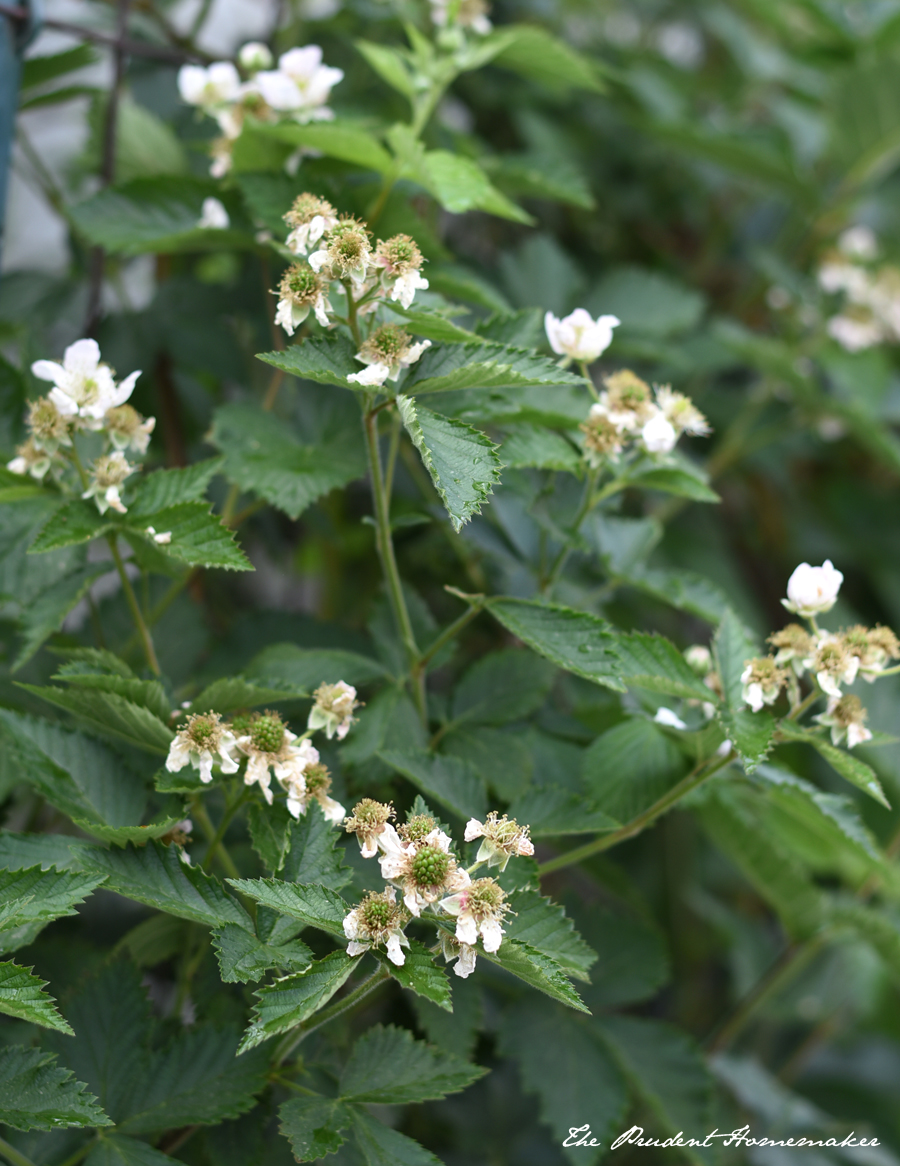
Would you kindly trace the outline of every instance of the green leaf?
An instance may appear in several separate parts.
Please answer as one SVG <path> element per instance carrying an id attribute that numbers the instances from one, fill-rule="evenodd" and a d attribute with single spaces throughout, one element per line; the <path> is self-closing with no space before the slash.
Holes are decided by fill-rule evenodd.
<path id="1" fill-rule="evenodd" d="M 869 944 L 880 956 L 895 982 L 900 981 L 900 926 L 894 913 L 856 900 L 837 900 L 829 905 L 828 926 L 849 930 L 858 939 Z"/>
<path id="2" fill-rule="evenodd" d="M 615 647 L 622 661 L 621 672 L 622 678 L 631 686 L 641 687 L 655 692 L 708 701 L 712 695 L 710 690 L 689 666 L 681 653 L 670 641 L 659 635 L 642 633 L 628 633 L 617 637 Z"/>
<path id="3" fill-rule="evenodd" d="M 395 49 L 366 40 L 359 39 L 354 42 L 357 49 L 376 73 L 391 87 L 411 100 L 415 95 L 415 84 L 404 55 Z"/>
<path id="4" fill-rule="evenodd" d="M 227 983 L 259 981 L 270 968 L 279 968 L 291 973 L 303 971 L 312 961 L 312 953 L 306 944 L 299 940 L 277 945 L 264 944 L 244 928 L 235 924 L 228 924 L 214 930 L 211 938 L 216 951 L 222 980 Z"/>
<path id="5" fill-rule="evenodd" d="M 22 642 L 12 666 L 12 670 L 17 670 L 35 654 L 50 635 L 60 630 L 65 618 L 87 591 L 94 579 L 106 572 L 108 564 L 96 563 L 84 567 L 67 576 L 45 590 L 31 603 L 23 608 L 19 621 L 22 634 Z"/>
<path id="6" fill-rule="evenodd" d="M 24 869 L 0 871 L 0 950 L 10 950 L 2 933 L 13 931 L 25 924 L 39 923 L 45 924 L 57 918 L 77 914 L 74 907 L 84 901 L 104 879 L 100 877 L 76 872 L 43 871 L 38 865 Z"/>
<path id="7" fill-rule="evenodd" d="M 494 58 L 494 63 L 556 90 L 584 89 L 602 93 L 604 87 L 598 76 L 598 68 L 594 62 L 548 32 L 546 28 L 521 24 L 516 24 L 497 31 L 506 38 L 504 45 Z"/>
<path id="8" fill-rule="evenodd" d="M 729 610 L 722 619 L 714 641 L 714 651 L 723 688 L 725 707 L 735 711 L 743 707 L 741 675 L 748 659 L 758 654 L 758 646 L 751 635 L 733 611 Z"/>
<path id="9" fill-rule="evenodd" d="M 752 713 L 743 705 L 741 676 L 747 660 L 757 655 L 757 646 L 750 634 L 733 611 L 729 609 L 724 614 L 714 640 L 714 651 L 723 686 L 724 704 L 719 717 L 724 731 L 740 754 L 748 773 L 765 757 L 771 747 L 775 726 L 774 718 L 768 712 Z"/>
<path id="10" fill-rule="evenodd" d="M 111 252 L 132 255 L 151 252 L 194 251 L 246 248 L 254 245 L 252 233 L 233 229 L 209 230 L 197 227 L 204 199 L 213 196 L 224 202 L 233 220 L 237 208 L 215 181 L 183 176 L 158 176 L 140 178 L 102 190 L 70 209 L 71 218 L 88 241 Z"/>
<path id="11" fill-rule="evenodd" d="M 494 187 L 484 170 L 473 159 L 445 150 L 429 150 L 423 155 L 410 175 L 430 192 L 445 209 L 457 215 L 472 210 L 480 210 L 527 225 L 533 225 L 533 218 Z"/>
<path id="12" fill-rule="evenodd" d="M 626 690 L 621 678 L 622 665 L 617 650 L 617 640 L 607 622 L 594 615 L 558 605 L 505 597 L 487 600 L 485 606 L 503 626 L 535 651 L 560 667 L 593 682 L 617 691 Z"/>
<path id="13" fill-rule="evenodd" d="M 715 503 L 721 501 L 720 496 L 708 486 L 702 477 L 680 466 L 661 466 L 629 471 L 623 481 L 629 486 L 655 490 L 701 502 Z"/>
<path id="14" fill-rule="evenodd" d="M 227 880 L 237 891 L 278 912 L 298 920 L 306 926 L 312 926 L 342 940 L 346 939 L 343 929 L 343 920 L 350 910 L 350 905 L 337 893 L 323 886 L 286 883 L 276 879 L 265 879 L 253 880 Z"/>
<path id="15" fill-rule="evenodd" d="M 634 587 L 672 606 L 698 616 L 711 624 L 718 624 L 729 607 L 728 597 L 722 589 L 703 576 L 690 571 L 650 569 L 638 566 L 629 571 L 615 572 L 622 582 Z"/>
<path id="16" fill-rule="evenodd" d="M 117 825 L 140 820 L 146 801 L 146 791 L 139 779 L 128 771 L 117 757 L 103 744 L 43 719 L 31 717 L 8 710 L 0 710 L 0 740 L 3 746 L 3 761 L 37 789 L 53 805 L 68 815 Z"/>
<path id="17" fill-rule="evenodd" d="M 76 660 L 71 664 L 62 666 L 53 676 L 53 680 L 62 680 L 74 687 L 81 689 L 90 689 L 117 694 L 134 704 L 146 708 L 158 719 L 164 723 L 168 720 L 171 712 L 171 703 L 161 683 L 155 680 L 145 680 L 89 670 L 89 666 Z"/>
<path id="18" fill-rule="evenodd" d="M 646 810 L 684 777 L 688 769 L 686 758 L 674 742 L 651 721 L 643 717 L 633 717 L 615 726 L 597 738 L 583 755 L 582 772 L 586 788 L 600 809 L 622 822 L 630 821 Z"/>
<path id="19" fill-rule="evenodd" d="M 724 856 L 740 870 L 762 898 L 775 910 L 789 935 L 797 939 L 807 938 L 817 930 L 823 918 L 823 895 L 811 880 L 801 861 L 774 836 L 768 824 L 764 800 L 759 793 L 746 786 L 729 785 L 716 787 L 715 796 L 707 796 L 699 807 L 700 818 L 705 829 Z"/>
<path id="20" fill-rule="evenodd" d="M 484 655 L 468 669 L 454 690 L 452 702 L 452 717 L 455 722 L 464 721 L 490 725 L 501 725 L 524 718 L 537 711 L 547 697 L 556 674 L 556 669 L 531 653 L 514 649 L 506 649 Z"/>
<path id="21" fill-rule="evenodd" d="M 333 384 L 358 392 L 359 386 L 346 380 L 348 376 L 360 371 L 360 364 L 355 359 L 356 346 L 345 336 L 337 334 L 329 337 L 312 337 L 299 344 L 293 344 L 283 351 L 257 354 L 258 359 L 300 379 L 326 384 Z"/>
<path id="22" fill-rule="evenodd" d="M 496 155 L 483 159 L 484 169 L 504 192 L 514 196 L 548 199 L 565 203 L 590 211 L 596 207 L 589 183 L 584 174 L 574 163 L 547 155 L 530 153 Z"/>
<path id="23" fill-rule="evenodd" d="M 504 938 L 497 953 L 478 952 L 478 956 L 496 964 L 537 990 L 572 1009 L 585 1013 L 589 1011 L 583 1003 L 564 973 L 561 966 L 556 960 L 519 940 Z"/>
<path id="24" fill-rule="evenodd" d="M 596 948 L 598 960 L 591 970 L 591 986 L 584 990 L 585 1001 L 593 1010 L 604 1010 L 651 999 L 670 978 L 671 970 L 665 933 L 647 917 L 621 907 L 611 910 L 595 903 L 579 910 L 577 918 L 584 935 Z"/>
<path id="25" fill-rule="evenodd" d="M 279 1107 L 280 1131 L 289 1141 L 295 1158 L 298 1162 L 313 1162 L 335 1152 L 347 1141 L 342 1132 L 350 1125 L 350 1114 L 346 1107 L 337 1100 L 317 1097 L 294 1097 Z"/>
<path id="26" fill-rule="evenodd" d="M 379 757 L 410 780 L 427 796 L 461 817 L 483 818 L 486 808 L 486 797 L 484 785 L 472 767 L 461 759 L 452 756 L 431 754 L 425 750 L 389 750 L 378 753 Z"/>
<path id="27" fill-rule="evenodd" d="M 567 917 L 563 908 L 540 895 L 537 891 L 524 890 L 514 892 L 510 897 L 509 902 L 513 912 L 506 922 L 505 931 L 508 938 L 526 943 L 533 948 L 548 955 L 561 965 L 567 974 L 588 983 L 592 982 L 589 970 L 598 957 L 575 930 L 572 920 Z"/>
<path id="28" fill-rule="evenodd" d="M 456 324 L 446 315 L 439 312 L 403 308 L 400 304 L 390 300 L 384 300 L 384 306 L 403 318 L 403 327 L 415 335 L 439 342 L 473 342 L 478 340 L 476 334 Z"/>
<path id="29" fill-rule="evenodd" d="M 777 725 L 781 734 L 789 740 L 804 742 L 810 745 L 846 780 L 890 810 L 890 806 L 875 772 L 868 764 L 847 752 L 832 745 L 821 736 L 784 719 Z"/>
<path id="30" fill-rule="evenodd" d="M 181 503 L 141 517 L 134 516 L 129 521 L 129 528 L 149 543 L 164 556 L 190 566 L 212 567 L 229 570 L 254 570 L 237 543 L 233 532 L 212 512 L 208 503 L 197 501 Z M 158 544 L 148 532 L 149 526 L 158 534 L 171 534 L 171 540 L 165 544 Z"/>
<path id="31" fill-rule="evenodd" d="M 174 734 L 168 727 L 148 710 L 113 693 L 44 687 L 23 684 L 19 686 L 49 702 L 72 713 L 100 735 L 123 740 L 144 750 L 161 754 L 166 754 Z"/>
<path id="32" fill-rule="evenodd" d="M 439 1159 L 410 1138 L 383 1124 L 362 1109 L 354 1107 L 350 1111 L 356 1146 L 366 1166 L 442 1166 Z"/>
<path id="33" fill-rule="evenodd" d="M 247 809 L 247 822 L 252 846 L 268 869 L 274 874 L 279 873 L 291 844 L 291 825 L 293 820 L 284 803 L 279 800 L 270 807 L 259 800 L 250 803 Z"/>
<path id="34" fill-rule="evenodd" d="M 84 43 L 58 53 L 34 56 L 23 62 L 20 85 L 22 90 L 40 86 L 68 73 L 92 65 L 97 59 L 97 52 L 93 45 Z"/>
<path id="35" fill-rule="evenodd" d="M 621 320 L 621 327 L 631 332 L 662 338 L 683 333 L 695 328 L 701 322 L 706 306 L 705 297 L 696 290 L 659 271 L 633 266 L 614 267 L 598 282 L 589 295 L 588 310 L 614 314 Z"/>
<path id="36" fill-rule="evenodd" d="M 15 1018 L 69 1034 L 73 1031 L 56 1008 L 54 999 L 43 991 L 47 983 L 33 974 L 33 969 L 26 969 L 12 962 L 0 962 L 0 1011 Z"/>
<path id="37" fill-rule="evenodd" d="M 15 499 L 0 505 L 0 595 L 16 603 L 21 614 L 26 614 L 29 606 L 41 593 L 85 565 L 85 553 L 83 549 L 69 547 L 39 555 L 31 555 L 29 551 L 35 537 L 59 508 L 59 496 L 46 493 L 33 493 L 24 496 L 20 491 L 32 488 L 17 485 L 11 488 L 17 491 Z M 0 374 L 4 367 L 0 363 Z"/>
<path id="38" fill-rule="evenodd" d="M 29 553 L 41 553 L 86 542 L 114 528 L 117 519 L 108 512 L 105 516 L 100 514 L 92 501 L 76 499 L 66 503 L 57 509 L 41 530 L 29 549 Z"/>
<path id="39" fill-rule="evenodd" d="M 349 123 L 337 121 L 301 125 L 287 121 L 274 124 L 253 123 L 253 130 L 258 133 L 295 146 L 308 146 L 330 157 L 382 173 L 390 171 L 394 165 L 390 155 L 370 132 Z"/>
<path id="40" fill-rule="evenodd" d="M 107 1126 L 113 1124 L 96 1103 L 96 1098 L 86 1091 L 86 1085 L 76 1080 L 68 1069 L 55 1067 L 56 1056 L 18 1046 L 0 1047 L 0 1122 L 21 1130 L 51 1130 Z"/>
<path id="41" fill-rule="evenodd" d="M 61 834 L 29 834 L 0 830 L 0 870 L 19 871 L 30 866 L 39 866 L 43 871 L 54 867 L 60 870 L 80 870 L 87 858 L 98 847 L 88 841 Z"/>
<path id="42" fill-rule="evenodd" d="M 268 1064 L 264 1056 L 237 1059 L 238 1043 L 236 1033 L 230 1029 L 219 1030 L 205 1026 L 181 1032 L 167 1048 L 150 1051 L 147 1067 L 141 1075 L 140 1088 L 132 1095 L 128 1114 L 116 1124 L 119 1131 L 135 1134 L 202 1124 L 214 1124 L 237 1117 L 255 1106 L 255 1095 L 265 1087 Z"/>
<path id="43" fill-rule="evenodd" d="M 162 1153 L 147 1143 L 134 1138 L 116 1134 L 109 1136 L 101 1136 L 95 1144 L 85 1160 L 85 1166 L 168 1166 L 175 1160 Z"/>
<path id="44" fill-rule="evenodd" d="M 152 514 L 184 502 L 201 500 L 205 497 L 208 486 L 213 476 L 222 470 L 223 458 L 211 458 L 183 468 L 160 470 L 142 477 L 137 485 L 135 494 L 129 505 L 129 514 L 132 520 L 135 516 Z"/>
<path id="45" fill-rule="evenodd" d="M 338 1088 L 341 1100 L 370 1104 L 401 1104 L 443 1099 L 448 1094 L 461 1091 L 483 1076 L 486 1070 L 479 1066 L 471 1065 L 448 1053 L 415 1039 L 409 1031 L 398 1027 L 375 1025 L 358 1039 L 342 1072 Z"/>
<path id="46" fill-rule="evenodd" d="M 85 866 L 107 876 L 107 887 L 126 897 L 176 916 L 213 927 L 234 923 L 252 931 L 251 921 L 239 903 L 228 895 L 217 879 L 182 861 L 177 845 L 165 846 L 152 840 L 145 847 L 120 851 L 93 851 Z"/>
<path id="47" fill-rule="evenodd" d="M 255 493 L 295 519 L 318 498 L 363 476 L 366 464 L 362 438 L 356 427 L 345 429 L 326 439 L 310 444 L 301 444 L 283 421 L 253 405 L 236 403 L 220 407 L 216 412 L 210 440 L 225 454 L 225 475 L 243 490 Z M 299 348 L 302 353 L 312 341 Z"/>
<path id="48" fill-rule="evenodd" d="M 441 752 L 459 757 L 470 763 L 488 787 L 505 802 L 522 793 L 530 784 L 534 768 L 534 758 L 530 743 L 516 727 L 506 729 L 464 725 L 459 728 L 450 728 L 441 742 Z"/>
<path id="49" fill-rule="evenodd" d="M 299 819 L 291 824 L 289 845 L 281 876 L 285 881 L 301 884 L 315 883 L 330 890 L 338 891 L 352 880 L 352 870 L 343 863 L 344 851 L 339 842 L 342 833 L 324 818 L 324 814 L 318 803 L 313 802 Z"/>
<path id="50" fill-rule="evenodd" d="M 452 999 L 448 979 L 444 970 L 435 963 L 435 958 L 425 946 L 416 940 L 410 940 L 410 948 L 404 949 L 405 963 L 399 966 L 377 954 L 383 968 L 387 971 L 405 988 L 428 1000 L 448 1012 L 453 1012 Z"/>
<path id="51" fill-rule="evenodd" d="M 249 709 L 283 701 L 301 699 L 309 695 L 308 691 L 304 688 L 282 683 L 262 685 L 246 679 L 242 676 L 222 677 L 205 688 L 190 704 L 190 713 L 213 711 L 224 713 L 240 709 Z"/>
<path id="52" fill-rule="evenodd" d="M 445 507 L 456 532 L 475 514 L 480 513 L 481 507 L 500 479 L 501 464 L 497 455 L 497 447 L 480 431 L 459 420 L 442 416 L 423 407 L 411 398 L 398 395 L 397 406 L 405 428 L 419 452 Z"/>
<path id="53" fill-rule="evenodd" d="M 566 438 L 551 429 L 525 423 L 507 427 L 500 451 L 504 466 L 511 468 L 534 468 L 576 472 L 582 464 L 581 454 Z"/>
<path id="54" fill-rule="evenodd" d="M 255 993 L 258 1002 L 254 1007 L 254 1015 L 242 1041 L 239 1052 L 243 1053 L 273 1036 L 290 1030 L 312 1015 L 325 1005 L 344 983 L 356 966 L 356 962 L 343 951 L 334 951 L 324 958 L 311 964 L 304 972 L 282 978 L 269 987 L 264 987 Z"/>
<path id="55" fill-rule="evenodd" d="M 620 1070 L 597 1031 L 577 1017 L 542 1000 L 520 1002 L 505 1013 L 500 1027 L 500 1047 L 504 1055 L 515 1058 L 526 1092 L 539 1096 L 542 1122 L 552 1130 L 555 1139 L 559 1144 L 567 1139 L 571 1128 L 590 1118 L 591 1135 L 600 1144 L 596 1148 L 584 1147 L 563 1149 L 565 1157 L 574 1162 L 592 1163 L 598 1161 L 612 1136 L 618 1132 L 628 1101 L 628 1092 Z"/>
<path id="56" fill-rule="evenodd" d="M 615 829 L 622 824 L 617 818 L 611 817 L 604 809 L 598 809 L 593 799 L 586 799 L 583 793 L 553 785 L 530 788 L 512 803 L 509 813 L 519 821 L 530 825 L 533 836 L 553 836 L 610 830 Z"/>
<path id="57" fill-rule="evenodd" d="M 401 386 L 404 395 L 467 389 L 516 388 L 531 386 L 571 386 L 583 389 L 583 381 L 574 374 L 560 368 L 554 361 L 519 348 L 494 343 L 472 343 L 468 344 L 436 345 L 428 349 L 410 370 Z"/>
<path id="58" fill-rule="evenodd" d="M 673 1027 L 658 1021 L 624 1016 L 608 1016 L 599 1021 L 600 1030 L 635 1090 L 670 1132 L 684 1131 L 686 1136 L 694 1136 L 690 1130 L 709 1130 L 712 1101 L 712 1079 L 701 1054 L 689 1036 Z M 691 1155 L 699 1163 L 700 1155 Z"/>
<path id="59" fill-rule="evenodd" d="M 244 676 L 253 681 L 263 684 L 272 682 L 311 692 L 323 682 L 333 683 L 340 679 L 350 684 L 361 685 L 383 678 L 386 674 L 384 666 L 375 659 L 342 649 L 305 649 L 289 643 L 271 645 L 258 654 L 244 670 Z"/>

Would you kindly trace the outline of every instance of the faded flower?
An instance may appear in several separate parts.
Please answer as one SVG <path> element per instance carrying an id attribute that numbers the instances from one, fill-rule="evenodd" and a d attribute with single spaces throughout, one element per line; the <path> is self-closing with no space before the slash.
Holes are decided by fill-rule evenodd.
<path id="1" fill-rule="evenodd" d="M 145 418 L 129 404 L 124 404 L 108 410 L 103 419 L 103 425 L 114 448 L 123 452 L 129 449 L 138 454 L 145 454 L 156 423 L 155 417 Z"/>
<path id="2" fill-rule="evenodd" d="M 422 910 L 446 893 L 463 889 L 470 881 L 468 874 L 458 867 L 450 851 L 450 838 L 439 829 L 434 829 L 421 840 L 404 843 L 390 826 L 378 841 L 384 852 L 380 860 L 382 875 L 402 888 L 405 904 L 412 915 L 419 916 Z"/>
<path id="3" fill-rule="evenodd" d="M 504 932 L 501 923 L 509 909 L 504 891 L 493 878 L 481 878 L 474 881 L 460 892 L 440 901 L 440 906 L 447 913 L 457 918 L 455 933 L 461 944 L 474 945 L 480 933 L 485 950 L 492 953 L 497 951 L 501 944 Z"/>
<path id="4" fill-rule="evenodd" d="M 326 232 L 332 229 L 338 222 L 338 212 L 328 201 L 313 194 L 305 192 L 296 197 L 291 209 L 282 217 L 291 229 L 286 240 L 286 245 L 291 252 L 297 255 L 306 256 L 312 246 L 318 242 Z"/>
<path id="5" fill-rule="evenodd" d="M 382 893 L 368 892 L 357 907 L 352 909 L 343 919 L 343 930 L 349 941 L 347 951 L 350 956 L 361 955 L 373 947 L 384 947 L 389 961 L 400 967 L 406 962 L 402 947 L 409 947 L 409 941 L 402 930 L 410 918 L 408 913 L 396 900 L 396 890 L 388 886 Z"/>
<path id="6" fill-rule="evenodd" d="M 814 718 L 819 723 L 830 727 L 831 742 L 836 746 L 846 741 L 847 748 L 850 749 L 872 738 L 872 732 L 864 725 L 868 714 L 856 695 L 847 694 L 839 697 L 833 696 L 829 699 L 825 713 L 820 714 Z"/>
<path id="7" fill-rule="evenodd" d="M 16 448 L 16 456 L 7 463 L 7 468 L 10 472 L 21 475 L 28 474 L 38 481 L 42 480 L 51 467 L 52 463 L 52 458 L 46 451 L 37 447 L 33 438 L 30 438 Z"/>
<path id="8" fill-rule="evenodd" d="M 388 379 L 396 381 L 401 371 L 416 362 L 431 344 L 428 339 L 414 343 L 409 333 L 398 325 L 383 325 L 375 330 L 363 344 L 356 358 L 368 366 L 365 370 L 349 376 L 348 380 L 367 386 L 382 386 Z"/>
<path id="9" fill-rule="evenodd" d="M 382 834 L 388 829 L 394 834 L 393 827 L 389 826 L 390 819 L 396 815 L 391 803 L 381 803 L 369 798 L 364 798 L 354 807 L 352 815 L 343 820 L 345 829 L 357 835 L 363 858 L 371 858 L 377 853 Z"/>
<path id="10" fill-rule="evenodd" d="M 283 327 L 288 335 L 293 335 L 294 331 L 313 311 L 319 323 L 325 328 L 330 324 L 328 313 L 333 310 L 328 298 L 328 286 L 326 281 L 311 268 L 303 264 L 295 264 L 285 272 L 280 282 L 277 294 L 279 298 L 274 323 Z"/>
<path id="11" fill-rule="evenodd" d="M 741 677 L 742 689 L 742 700 L 755 712 L 759 712 L 764 706 L 773 704 L 787 681 L 787 672 L 778 666 L 771 656 L 747 660 Z"/>
<path id="12" fill-rule="evenodd" d="M 776 650 L 775 663 L 781 667 L 790 664 L 797 675 L 802 675 L 810 666 L 816 647 L 813 637 L 800 624 L 792 623 L 768 637 L 768 642 Z"/>
<path id="13" fill-rule="evenodd" d="M 488 867 L 499 866 L 501 872 L 505 869 L 511 856 L 530 856 L 534 854 L 534 846 L 530 839 L 528 826 L 519 826 L 515 819 L 509 819 L 505 813 L 501 818 L 496 811 L 491 811 L 483 823 L 472 817 L 466 825 L 464 838 L 468 842 L 482 837 L 482 842 L 476 857 L 477 862 L 487 861 Z"/>
<path id="14" fill-rule="evenodd" d="M 30 403 L 27 422 L 35 448 L 51 454 L 55 453 L 60 446 L 71 446 L 70 425 L 70 417 L 61 413 L 54 402 L 48 397 L 42 397 Z"/>
<path id="15" fill-rule="evenodd" d="M 827 635 L 820 640 L 810 666 L 821 689 L 830 696 L 838 698 L 842 695 L 840 685 L 851 685 L 856 678 L 860 662 L 858 657 L 849 651 L 842 637 Z"/>
<path id="16" fill-rule="evenodd" d="M 138 467 L 129 463 L 122 452 L 118 450 L 110 454 L 98 457 L 91 466 L 91 480 L 88 489 L 83 492 L 82 497 L 86 499 L 93 497 L 96 505 L 101 515 L 111 508 L 120 513 L 125 513 L 127 509 L 121 501 L 119 487 Z"/>
<path id="17" fill-rule="evenodd" d="M 212 780 L 212 770 L 215 763 L 220 766 L 223 773 L 230 774 L 237 772 L 239 765 L 232 755 L 236 742 L 230 726 L 222 722 L 219 714 L 214 712 L 190 715 L 185 725 L 176 735 L 171 744 L 165 765 L 168 772 L 178 772 L 188 764 L 199 770 L 201 782 L 208 783 Z"/>
<path id="18" fill-rule="evenodd" d="M 356 689 L 341 680 L 334 684 L 323 683 L 314 691 L 314 703 L 309 713 L 308 728 L 312 730 L 324 729 L 329 740 L 336 735 L 339 741 L 344 739 L 355 720 L 353 713 L 359 705 Z"/>
<path id="19" fill-rule="evenodd" d="M 359 287 L 365 283 L 367 271 L 372 259 L 372 252 L 369 233 L 364 224 L 350 216 L 342 216 L 338 221 L 322 238 L 324 246 L 309 256 L 310 267 L 329 279 L 350 280 Z"/>
<path id="20" fill-rule="evenodd" d="M 374 266 L 381 269 L 381 283 L 383 288 L 390 293 L 389 299 L 400 303 L 403 308 L 410 308 L 417 290 L 427 290 L 430 282 L 419 274 L 424 259 L 415 241 L 408 235 L 400 234 L 377 244 L 374 260 Z"/>
<path id="21" fill-rule="evenodd" d="M 474 972 L 476 964 L 476 946 L 461 942 L 454 936 L 441 929 L 437 936 L 445 961 L 449 962 L 456 960 L 453 970 L 455 974 L 461 978 L 466 978 Z"/>
<path id="22" fill-rule="evenodd" d="M 314 749 L 308 741 L 303 741 L 299 748 L 308 747 L 304 751 L 310 756 L 315 753 L 316 760 L 309 762 L 299 774 L 284 778 L 276 774 L 287 793 L 287 809 L 296 818 L 305 813 L 311 801 L 317 801 L 321 808 L 325 819 L 335 825 L 341 824 L 345 816 L 345 808 L 330 796 L 332 779 L 328 768 L 318 760 L 318 751 Z"/>
<path id="23" fill-rule="evenodd" d="M 278 714 L 267 710 L 264 714 L 251 717 L 245 733 L 238 737 L 236 743 L 238 750 L 248 758 L 244 781 L 246 785 L 258 784 L 268 804 L 272 804 L 273 796 L 270 786 L 272 772 L 289 794 L 292 788 L 302 782 L 304 772 L 308 766 L 319 761 L 318 751 L 305 739 L 294 745 L 298 737 L 287 729 Z"/>

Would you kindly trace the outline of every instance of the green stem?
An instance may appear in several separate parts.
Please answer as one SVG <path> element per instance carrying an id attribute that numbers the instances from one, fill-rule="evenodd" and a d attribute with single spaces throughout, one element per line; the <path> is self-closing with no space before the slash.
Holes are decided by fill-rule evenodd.
<path id="1" fill-rule="evenodd" d="M 813 691 L 791 711 L 786 719 L 792 721 L 796 721 L 823 695 L 818 685 L 815 685 Z"/>
<path id="2" fill-rule="evenodd" d="M 595 494 L 597 475 L 596 471 L 588 471 L 581 502 L 572 524 L 571 531 L 573 538 L 578 535 L 581 526 L 590 511 L 602 501 L 620 491 L 625 484 L 618 478 L 614 479 Z M 549 596 L 559 578 L 573 548 L 569 544 L 559 550 L 548 575 L 540 587 L 541 593 Z"/>
<path id="3" fill-rule="evenodd" d="M 109 534 L 107 540 L 113 559 L 121 581 L 126 600 L 134 623 L 142 644 L 149 668 L 158 677 L 161 673 L 150 632 L 141 613 L 137 599 L 120 553 L 118 549 L 115 534 Z"/>
<path id="4" fill-rule="evenodd" d="M 434 658 L 446 644 L 452 641 L 483 609 L 483 603 L 475 602 L 465 612 L 452 623 L 446 627 L 421 655 L 418 664 L 423 667 Z"/>
<path id="5" fill-rule="evenodd" d="M 618 829 L 582 846 L 551 859 L 540 865 L 538 874 L 542 876 L 582 861 L 637 835 L 670 809 L 685 796 L 732 761 L 736 755 L 733 751 L 707 768 L 708 762 L 702 762 L 684 778 L 646 810 Z"/>
<path id="6" fill-rule="evenodd" d="M 402 421 L 398 412 L 392 416 L 390 437 L 384 479 L 384 487 L 386 495 L 390 498 L 392 494 L 393 482 L 402 429 Z"/>
<path id="7" fill-rule="evenodd" d="M 279 1067 L 307 1035 L 329 1021 L 353 1008 L 378 987 L 390 979 L 390 972 L 380 971 L 375 973 L 336 1003 L 318 1012 L 297 1030 L 288 1033 L 284 1040 L 277 1046 L 272 1063 Z"/>
<path id="8" fill-rule="evenodd" d="M 776 995 L 805 967 L 824 945 L 825 937 L 820 935 L 803 943 L 788 947 L 779 958 L 737 1006 L 708 1043 L 707 1050 L 710 1054 L 722 1052 L 733 1043 L 757 1010 Z"/>
<path id="9" fill-rule="evenodd" d="M 199 824 L 211 847 L 216 839 L 216 830 L 199 795 L 193 795 L 191 806 L 191 815 Z M 219 862 L 229 877 L 236 879 L 241 877 L 240 872 L 220 838 L 216 845 Z"/>
<path id="10" fill-rule="evenodd" d="M 581 361 L 579 364 L 580 370 L 587 386 L 594 399 L 599 401 L 599 394 L 595 385 L 589 373 L 587 362 Z"/>
<path id="11" fill-rule="evenodd" d="M 208 850 L 202 864 L 202 869 L 206 871 L 210 870 L 212 862 L 221 846 L 228 827 L 239 809 L 252 795 L 252 788 L 245 787 L 240 790 L 235 798 L 227 804 L 221 820 L 209 844 Z"/>
<path id="12" fill-rule="evenodd" d="M 4 1139 L 0 1138 L 0 1153 L 14 1166 L 35 1166 L 32 1160 L 9 1144 Z"/>
<path id="13" fill-rule="evenodd" d="M 427 724 L 427 705 L 423 671 L 417 673 L 420 656 L 404 596 L 391 535 L 389 511 L 390 501 L 384 487 L 379 446 L 377 415 L 372 408 L 372 398 L 369 394 L 363 408 L 363 416 L 376 525 L 376 544 L 396 625 L 406 651 L 410 672 L 413 677 L 413 697 L 423 724 Z"/>

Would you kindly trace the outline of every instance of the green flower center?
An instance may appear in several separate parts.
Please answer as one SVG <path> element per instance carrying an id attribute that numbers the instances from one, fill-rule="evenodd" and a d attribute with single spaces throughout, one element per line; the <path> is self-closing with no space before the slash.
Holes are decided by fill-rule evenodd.
<path id="1" fill-rule="evenodd" d="M 363 920 L 367 928 L 371 931 L 379 931 L 384 929 L 390 921 L 393 911 L 391 905 L 382 900 L 371 899 L 363 906 L 362 911 Z"/>
<path id="2" fill-rule="evenodd" d="M 253 746 L 262 752 L 275 753 L 282 747 L 284 736 L 284 726 L 279 716 L 268 714 L 258 718 L 253 724 L 250 733 Z"/>
<path id="3" fill-rule="evenodd" d="M 444 880 L 450 867 L 450 857 L 447 853 L 435 846 L 429 844 L 421 848 L 412 861 L 412 872 L 415 883 L 420 886 L 435 886 L 441 884 Z"/>

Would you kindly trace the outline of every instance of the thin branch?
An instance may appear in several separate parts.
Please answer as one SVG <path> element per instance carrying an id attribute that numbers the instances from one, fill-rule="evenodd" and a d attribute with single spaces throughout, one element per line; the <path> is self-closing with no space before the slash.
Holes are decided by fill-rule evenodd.
<path id="1" fill-rule="evenodd" d="M 80 39 L 114 48 L 120 47 L 126 55 L 141 56 L 177 64 L 193 61 L 206 61 L 208 57 L 199 51 L 173 49 L 163 46 L 119 36 L 48 17 L 42 20 L 42 27 L 70 34 Z M 0 15 L 6 16 L 14 20 L 26 20 L 29 15 L 28 10 L 22 7 L 0 3 Z"/>
<path id="2" fill-rule="evenodd" d="M 105 113 L 100 175 L 102 186 L 107 187 L 113 182 L 115 175 L 118 113 L 126 66 L 126 53 L 123 47 L 128 21 L 128 17 L 131 0 L 118 0 L 116 16 L 116 35 L 113 54 L 113 79 Z M 101 316 L 102 291 L 105 268 L 105 250 L 101 247 L 94 247 L 90 252 L 88 306 L 84 330 L 85 336 L 94 336 Z"/>

